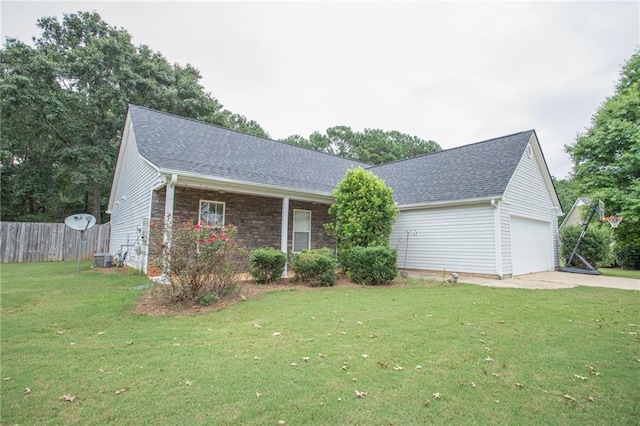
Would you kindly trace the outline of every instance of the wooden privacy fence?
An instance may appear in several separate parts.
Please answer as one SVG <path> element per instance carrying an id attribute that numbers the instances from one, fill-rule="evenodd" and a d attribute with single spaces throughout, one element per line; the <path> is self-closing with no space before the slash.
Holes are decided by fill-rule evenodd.
<path id="1" fill-rule="evenodd" d="M 35 223 L 13 222 L 0 222 L 0 263 L 59 261 L 76 260 L 80 232 L 71 229 L 62 223 Z M 95 225 L 84 233 L 86 238 L 82 243 L 81 259 L 93 259 L 94 253 L 105 253 L 109 251 L 110 223 L 100 225 Z"/>

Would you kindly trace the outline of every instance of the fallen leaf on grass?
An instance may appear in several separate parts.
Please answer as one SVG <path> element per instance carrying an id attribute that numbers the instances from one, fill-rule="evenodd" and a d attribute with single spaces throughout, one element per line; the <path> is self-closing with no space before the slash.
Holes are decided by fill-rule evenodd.
<path id="1" fill-rule="evenodd" d="M 60 330 L 56 331 L 57 336 L 58 335 L 60 335 L 64 334 L 65 331 L 63 330 Z"/>
<path id="2" fill-rule="evenodd" d="M 570 395 L 566 394 L 565 393 L 564 398 L 572 402 L 576 402 L 576 399 Z"/>
<path id="3" fill-rule="evenodd" d="M 280 332 L 275 332 L 271 335 L 274 336 L 282 336 L 282 333 Z"/>
<path id="4" fill-rule="evenodd" d="M 304 357 L 301 359 L 305 362 L 309 362 L 310 361 L 310 357 Z"/>
<path id="5" fill-rule="evenodd" d="M 253 324 L 254 329 L 259 329 L 263 327 L 256 323 Z"/>
<path id="6" fill-rule="evenodd" d="M 118 395 L 125 392 L 126 390 L 127 392 L 127 388 L 123 388 L 114 392 L 116 393 L 114 394 Z"/>
<path id="7" fill-rule="evenodd" d="M 106 333 L 102 331 L 100 332 L 98 332 L 98 336 L 104 335 Z"/>
<path id="8" fill-rule="evenodd" d="M 360 321 L 356 321 L 358 322 L 356 323 L 359 327 L 360 326 L 364 324 Z"/>
<path id="9" fill-rule="evenodd" d="M 438 392 L 437 392 L 433 394 L 432 395 L 434 399 L 441 399 L 442 395 Z"/>
<path id="10" fill-rule="evenodd" d="M 494 359 L 488 356 L 483 359 L 487 362 L 495 362 Z"/>
<path id="11" fill-rule="evenodd" d="M 377 364 L 381 367 L 387 367 L 388 365 L 389 364 L 381 361 L 377 361 Z"/>
<path id="12" fill-rule="evenodd" d="M 296 367 L 298 364 L 294 362 L 294 363 L 289 364 L 294 367 Z"/>
<path id="13" fill-rule="evenodd" d="M 367 396 L 367 392 L 361 392 L 357 390 L 355 390 L 355 396 L 358 398 L 362 398 L 366 396 Z"/>
<path id="14" fill-rule="evenodd" d="M 402 371 L 403 369 L 403 367 L 399 365 L 396 365 L 392 368 L 396 371 Z"/>
<path id="15" fill-rule="evenodd" d="M 379 337 L 375 334 L 372 334 L 371 333 L 370 338 L 376 338 Z"/>
<path id="16" fill-rule="evenodd" d="M 360 356 L 364 359 L 365 359 L 369 358 L 368 354 L 363 354 Z"/>
<path id="17" fill-rule="evenodd" d="M 496 377 L 500 377 L 500 374 L 494 372 L 493 374 L 492 372 L 492 376 Z"/>
<path id="18" fill-rule="evenodd" d="M 476 388 L 477 384 L 476 383 L 472 381 L 471 384 L 472 387 L 475 388 Z"/>
<path id="19" fill-rule="evenodd" d="M 595 400 L 596 399 L 592 396 L 590 396 L 587 398 L 589 402 L 594 402 Z"/>
<path id="20" fill-rule="evenodd" d="M 25 394 L 29 394 L 31 393 L 31 389 L 27 387 L 25 389 L 24 387 L 23 393 Z"/>
<path id="21" fill-rule="evenodd" d="M 66 394 L 62 396 L 59 399 L 64 401 L 73 402 L 76 397 L 76 396 L 70 394 Z"/>
<path id="22" fill-rule="evenodd" d="M 574 374 L 574 378 L 581 379 L 579 380 L 585 381 L 589 379 L 586 377 L 581 376 L 577 374 Z"/>
<path id="23" fill-rule="evenodd" d="M 283 420 L 279 420 L 278 424 L 281 425 L 283 425 L 287 423 Z"/>
<path id="24" fill-rule="evenodd" d="M 127 345 L 131 345 L 135 342 L 131 341 L 127 341 L 127 343 L 126 341 Z"/>
<path id="25" fill-rule="evenodd" d="M 11 377 L 7 377 L 3 378 L 3 381 L 10 381 L 11 379 Z"/>
<path id="26" fill-rule="evenodd" d="M 525 386 L 523 384 L 519 383 L 515 383 L 515 386 L 520 389 L 521 389 Z"/>
<path id="27" fill-rule="evenodd" d="M 415 369 L 421 369 L 424 368 L 420 365 L 416 365 Z"/>
<path id="28" fill-rule="evenodd" d="M 259 360 L 262 359 L 258 356 L 254 356 L 254 360 Z"/>
<path id="29" fill-rule="evenodd" d="M 247 301 L 248 300 L 244 295 L 240 295 L 240 296 L 243 301 Z"/>
<path id="30" fill-rule="evenodd" d="M 256 392 L 256 396 L 258 399 L 261 395 L 257 390 Z"/>
<path id="31" fill-rule="evenodd" d="M 317 355 L 321 358 L 326 358 L 327 356 L 326 354 L 320 353 Z"/>

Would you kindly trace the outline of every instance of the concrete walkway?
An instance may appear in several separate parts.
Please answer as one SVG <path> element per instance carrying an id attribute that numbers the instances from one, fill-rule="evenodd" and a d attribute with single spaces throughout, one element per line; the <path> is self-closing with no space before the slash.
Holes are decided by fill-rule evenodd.
<path id="1" fill-rule="evenodd" d="M 640 291 L 640 280 L 638 279 L 611 277 L 600 275 L 590 275 L 552 271 L 536 273 L 518 276 L 503 280 L 499 280 L 488 278 L 482 278 L 461 274 L 458 279 L 458 283 L 466 283 L 494 287 L 536 289 L 559 289 L 576 287 L 580 285 L 584 286 L 612 288 L 619 289 Z M 410 271 L 408 277 L 431 279 L 441 281 L 443 275 L 422 273 L 414 271 Z"/>

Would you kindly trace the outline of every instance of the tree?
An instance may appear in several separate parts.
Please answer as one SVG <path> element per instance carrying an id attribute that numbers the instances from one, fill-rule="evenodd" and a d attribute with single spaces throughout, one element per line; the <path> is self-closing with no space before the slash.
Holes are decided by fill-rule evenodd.
<path id="1" fill-rule="evenodd" d="M 334 217 L 335 221 L 325 225 L 328 232 L 337 239 L 338 256 L 344 267 L 345 265 L 345 257 L 350 249 L 355 247 L 388 246 L 393 224 L 398 213 L 398 209 L 393 199 L 393 191 L 378 177 L 372 173 L 361 168 L 348 169 L 345 176 L 334 191 L 335 202 L 329 209 L 329 214 Z"/>
<path id="2" fill-rule="evenodd" d="M 578 135 L 576 143 L 565 148 L 574 161 L 573 175 L 578 191 L 595 199 L 601 199 L 605 202 L 607 215 L 622 215 L 625 219 L 614 232 L 617 245 L 640 245 L 640 50 L 637 50 L 622 68 L 614 95 L 605 100 L 591 119 L 591 126 L 583 133 Z"/>
<path id="3" fill-rule="evenodd" d="M 127 106 L 132 103 L 264 136 L 269 136 L 257 123 L 227 110 L 200 85 L 200 72 L 191 65 L 172 65 L 160 54 L 145 46 L 135 47 L 127 31 L 107 25 L 97 13 L 80 12 L 65 15 L 61 23 L 54 16 L 38 19 L 38 27 L 43 31 L 32 46 L 8 37 L 1 53 L 0 68 L 2 106 L 1 115 L 2 124 L 0 165 L 3 203 L 1 220 L 59 220 L 76 210 L 90 211 L 100 222 L 109 192 Z"/>
<path id="4" fill-rule="evenodd" d="M 327 129 L 325 135 L 315 131 L 307 139 L 300 135 L 292 135 L 282 140 L 283 142 L 304 147 L 372 165 L 385 163 L 441 150 L 440 146 L 432 140 L 426 140 L 396 131 L 385 131 L 378 129 L 366 129 L 362 132 L 353 131 L 349 126 L 335 126 Z"/>

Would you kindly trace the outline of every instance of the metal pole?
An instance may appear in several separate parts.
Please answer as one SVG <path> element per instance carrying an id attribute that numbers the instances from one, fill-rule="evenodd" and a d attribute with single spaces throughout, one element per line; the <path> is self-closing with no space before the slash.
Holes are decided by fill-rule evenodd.
<path id="1" fill-rule="evenodd" d="M 80 231 L 79 235 L 78 236 L 79 240 L 77 246 L 77 272 L 81 271 L 80 270 L 80 261 L 81 249 L 83 241 L 83 237 L 84 231 Z"/>

